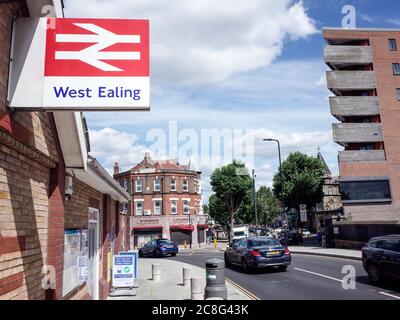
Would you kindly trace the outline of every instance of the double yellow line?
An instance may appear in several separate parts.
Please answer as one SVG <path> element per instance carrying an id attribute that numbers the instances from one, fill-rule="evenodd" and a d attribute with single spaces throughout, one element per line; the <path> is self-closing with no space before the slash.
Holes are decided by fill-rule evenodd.
<path id="1" fill-rule="evenodd" d="M 225 278 L 226 282 L 230 284 L 231 286 L 240 291 L 245 295 L 249 297 L 252 300 L 261 300 L 261 299 L 246 289 L 242 287 L 236 283 L 231 280 L 227 278 Z"/>

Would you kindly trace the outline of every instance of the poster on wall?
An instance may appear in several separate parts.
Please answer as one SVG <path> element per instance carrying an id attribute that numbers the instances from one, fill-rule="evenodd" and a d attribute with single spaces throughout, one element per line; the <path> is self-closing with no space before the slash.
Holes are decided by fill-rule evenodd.
<path id="1" fill-rule="evenodd" d="M 67 295 L 70 292 L 78 286 L 80 282 L 80 272 L 79 267 L 81 240 L 81 233 L 79 229 L 74 229 L 70 230 L 64 230 L 64 254 L 63 289 L 63 296 Z"/>
<path id="2" fill-rule="evenodd" d="M 80 283 L 85 282 L 88 278 L 88 259 L 89 255 L 88 242 L 88 230 L 86 229 L 82 229 L 81 232 L 81 241 L 80 258 L 79 262 L 80 272 Z"/>

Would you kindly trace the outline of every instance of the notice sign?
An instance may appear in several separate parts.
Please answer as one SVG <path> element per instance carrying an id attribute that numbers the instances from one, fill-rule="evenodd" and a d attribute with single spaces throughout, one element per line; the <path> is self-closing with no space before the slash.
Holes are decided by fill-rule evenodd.
<path id="1" fill-rule="evenodd" d="M 301 204 L 300 207 L 300 216 L 301 222 L 307 222 L 307 211 L 306 206 L 305 204 Z"/>
<path id="2" fill-rule="evenodd" d="M 115 255 L 113 258 L 113 266 L 112 287 L 134 287 L 135 270 L 134 255 Z"/>
<path id="3" fill-rule="evenodd" d="M 127 110 L 132 109 L 149 110 L 150 101 L 149 58 L 149 20 L 115 19 L 50 18 L 30 19 L 17 19 L 15 26 L 12 52 L 20 51 L 21 43 L 32 43 L 26 56 L 18 55 L 12 60 L 9 99 L 11 107 L 15 107 L 72 110 Z M 17 88 L 24 83 L 32 86 L 32 80 L 35 88 L 32 93 L 23 95 L 23 88 Z M 35 63 L 35 68 L 28 67 L 25 63 Z M 36 30 L 34 34 L 26 30 Z"/>

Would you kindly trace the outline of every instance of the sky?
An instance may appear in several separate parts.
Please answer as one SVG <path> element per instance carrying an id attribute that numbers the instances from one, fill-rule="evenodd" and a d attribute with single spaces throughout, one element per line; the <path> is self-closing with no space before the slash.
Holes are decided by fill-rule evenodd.
<path id="1" fill-rule="evenodd" d="M 332 94 L 325 87 L 325 72 L 328 68 L 323 62 L 323 48 L 322 27 L 341 27 L 343 5 L 352 5 L 356 9 L 356 28 L 400 28 L 400 1 L 378 0 L 302 0 L 116 0 L 64 0 L 66 17 L 126 18 L 150 19 L 150 50 L 151 110 L 147 112 L 86 112 L 91 144 L 91 152 L 111 174 L 114 161 L 118 161 L 122 170 L 128 170 L 144 157 L 144 152 L 149 151 L 154 159 L 176 159 L 181 163 L 187 163 L 191 154 L 202 174 L 204 199 L 206 203 L 211 191 L 209 176 L 216 167 L 229 163 L 234 158 L 244 161 L 248 168 L 255 170 L 257 187 L 264 185 L 270 186 L 278 167 L 277 144 L 263 141 L 263 137 L 280 139 L 283 161 L 290 152 L 300 151 L 316 157 L 319 148 L 333 174 L 338 175 L 337 152 L 342 149 L 332 141 L 331 124 L 337 121 L 329 112 L 328 96 Z"/>

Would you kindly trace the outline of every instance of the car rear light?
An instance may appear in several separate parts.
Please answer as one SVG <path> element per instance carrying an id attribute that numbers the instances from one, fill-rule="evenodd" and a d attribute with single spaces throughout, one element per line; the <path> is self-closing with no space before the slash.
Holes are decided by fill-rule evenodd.
<path id="1" fill-rule="evenodd" d="M 284 253 L 286 255 L 290 255 L 290 252 L 288 248 L 285 248 Z"/>
<path id="2" fill-rule="evenodd" d="M 259 250 L 252 250 L 251 253 L 252 256 L 257 257 L 261 256 L 261 252 L 260 254 Z"/>

